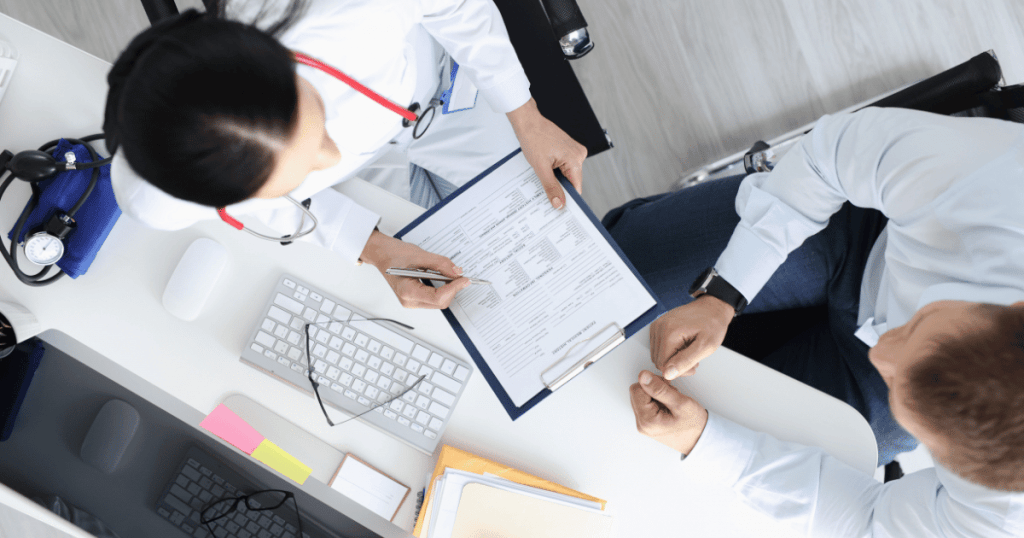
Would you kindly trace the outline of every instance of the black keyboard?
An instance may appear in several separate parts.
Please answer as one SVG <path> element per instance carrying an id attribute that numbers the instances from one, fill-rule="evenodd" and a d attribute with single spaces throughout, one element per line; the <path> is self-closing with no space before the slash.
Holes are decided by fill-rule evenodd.
<path id="1" fill-rule="evenodd" d="M 253 486 L 251 481 L 246 479 L 216 458 L 193 446 L 188 451 L 175 476 L 165 488 L 156 505 L 157 513 L 179 528 L 188 536 L 199 538 L 298 538 L 295 523 L 295 510 L 290 499 L 275 510 L 249 510 L 244 503 L 239 503 L 235 512 L 207 525 L 200 524 L 201 510 L 214 500 L 247 495 L 263 488 Z M 303 532 L 303 538 L 310 538 L 308 532 Z M 213 529 L 212 535 L 208 527 Z"/>

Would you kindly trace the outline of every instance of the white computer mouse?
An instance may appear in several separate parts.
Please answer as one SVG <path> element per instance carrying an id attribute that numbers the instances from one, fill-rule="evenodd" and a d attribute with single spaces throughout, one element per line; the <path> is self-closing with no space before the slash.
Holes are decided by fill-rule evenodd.
<path id="1" fill-rule="evenodd" d="M 185 252 L 167 283 L 162 301 L 166 309 L 176 317 L 188 321 L 196 319 L 202 310 L 210 294 L 214 288 L 226 264 L 227 259 L 226 250 L 220 243 L 208 238 L 199 238 L 192 243 Z"/>

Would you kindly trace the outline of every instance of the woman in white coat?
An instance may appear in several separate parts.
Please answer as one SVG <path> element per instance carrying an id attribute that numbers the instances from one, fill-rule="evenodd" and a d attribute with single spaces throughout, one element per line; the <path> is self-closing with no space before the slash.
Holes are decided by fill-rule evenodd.
<path id="1" fill-rule="evenodd" d="M 295 201 L 309 199 L 318 224 L 313 232 L 299 240 L 315 242 L 351 260 L 369 262 L 382 271 L 393 266 L 430 268 L 456 278 L 462 272 L 449 260 L 376 231 L 380 217 L 329 187 L 350 177 L 390 151 L 404 152 L 412 164 L 409 189 L 413 201 L 429 207 L 520 145 L 556 208 L 564 204 L 565 196 L 552 171 L 557 168 L 580 190 L 585 149 L 539 113 L 500 16 L 491 0 L 232 0 L 206 14 L 190 11 L 147 29 L 131 42 L 112 67 L 104 128 L 109 150 L 117 152 L 111 173 L 115 195 L 123 213 L 156 229 L 177 230 L 202 220 L 220 218 L 237 227 L 240 221 L 257 220 L 285 235 L 296 233 L 303 213 Z M 462 277 L 436 290 L 411 279 L 384 276 L 406 307 L 444 308 L 469 281 Z M 439 99 L 451 82 L 453 61 L 460 93 L 479 91 L 480 97 L 469 110 L 443 112 Z M 327 72 L 337 68 L 381 98 L 379 103 Z M 419 113 L 423 118 L 419 126 L 383 105 L 384 100 Z M 296 63 L 301 55 L 324 63 L 323 70 Z"/>

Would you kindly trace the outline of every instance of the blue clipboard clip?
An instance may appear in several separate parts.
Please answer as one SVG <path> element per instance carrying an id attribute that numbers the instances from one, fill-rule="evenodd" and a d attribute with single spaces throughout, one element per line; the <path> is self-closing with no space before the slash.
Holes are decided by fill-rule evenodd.
<path id="1" fill-rule="evenodd" d="M 578 375 L 626 340 L 625 331 L 616 323 L 612 323 L 596 333 L 570 347 L 562 357 L 553 365 L 540 374 L 542 381 L 549 390 L 554 391 Z M 589 343 L 596 343 L 596 346 L 584 346 Z"/>

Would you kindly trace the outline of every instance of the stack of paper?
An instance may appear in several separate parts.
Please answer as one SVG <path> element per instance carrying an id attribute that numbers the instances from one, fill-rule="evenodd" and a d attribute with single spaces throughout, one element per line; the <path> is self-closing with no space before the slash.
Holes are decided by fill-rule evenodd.
<path id="1" fill-rule="evenodd" d="M 504 538 L 600 538 L 610 536 L 612 519 L 603 513 L 605 502 L 444 445 L 415 533 L 421 538 L 471 538 L 485 536 L 500 536 Z"/>

